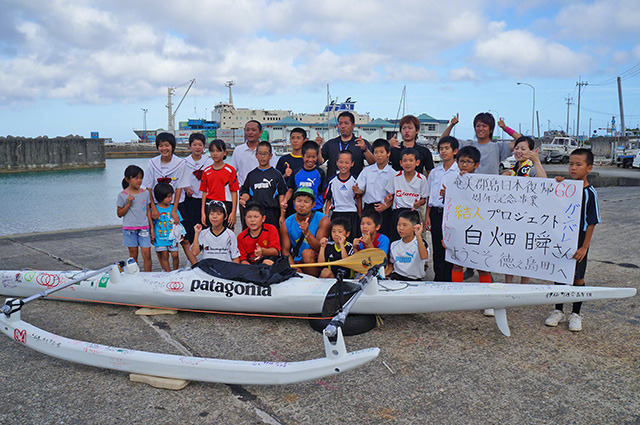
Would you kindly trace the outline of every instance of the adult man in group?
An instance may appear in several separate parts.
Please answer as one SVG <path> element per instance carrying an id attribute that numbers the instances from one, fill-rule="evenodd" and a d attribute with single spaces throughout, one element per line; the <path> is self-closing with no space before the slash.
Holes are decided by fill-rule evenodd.
<path id="1" fill-rule="evenodd" d="M 241 187 L 249 172 L 258 167 L 258 161 L 256 155 L 257 146 L 260 141 L 262 134 L 262 126 L 260 122 L 256 120 L 251 120 L 246 123 L 244 130 L 244 135 L 246 143 L 240 145 L 235 148 L 229 164 L 234 167 L 237 173 L 238 182 Z M 274 155 L 270 162 L 274 168 L 277 164 L 277 159 Z"/>
<path id="2" fill-rule="evenodd" d="M 354 165 L 351 170 L 352 176 L 357 177 L 363 169 L 365 158 L 368 164 L 373 164 L 375 160 L 371 151 L 371 146 L 369 142 L 360 137 L 356 138 L 353 132 L 355 127 L 355 117 L 351 112 L 345 111 L 338 115 L 338 130 L 341 136 L 331 139 L 323 144 L 324 140 L 318 133 L 316 141 L 321 147 L 321 151 L 317 161 L 319 165 L 327 161 L 327 177 L 328 179 L 337 173 L 337 167 L 336 163 L 340 152 L 344 150 L 352 152 Z"/>
<path id="3" fill-rule="evenodd" d="M 396 135 L 389 141 L 392 147 L 391 152 L 390 164 L 394 170 L 399 171 L 403 170 L 400 164 L 402 150 L 406 148 L 414 148 L 418 151 L 420 162 L 415 170 L 427 177 L 429 173 L 434 167 L 433 158 L 431 152 L 427 147 L 417 144 L 417 140 L 420 127 L 420 122 L 417 117 L 410 115 L 406 115 L 399 120 L 399 127 L 402 139 L 402 141 L 398 146 L 398 140 Z"/>
<path id="4" fill-rule="evenodd" d="M 482 112 L 475 116 L 473 123 L 477 140 L 462 142 L 460 147 L 469 146 L 473 146 L 479 150 L 481 155 L 480 160 L 480 164 L 476 171 L 477 174 L 499 174 L 499 164 L 508 157 L 510 156 L 515 146 L 515 140 L 507 141 L 493 141 L 493 132 L 495 128 L 495 119 L 491 113 L 487 112 Z M 457 114 L 451 120 L 448 126 L 442 134 L 442 137 L 449 136 L 453 128 L 459 121 L 459 114 Z M 473 269 L 467 268 L 464 274 L 464 278 L 467 279 L 473 276 Z"/>
<path id="5" fill-rule="evenodd" d="M 240 145 L 235 148 L 231 159 L 228 164 L 236 169 L 239 186 L 243 185 L 249 172 L 258 167 L 259 164 L 256 155 L 257 151 L 257 147 L 260 141 L 262 134 L 262 126 L 260 122 L 256 120 L 250 120 L 245 124 L 244 135 L 246 143 Z M 246 229 L 246 224 L 244 219 L 245 215 L 245 208 L 240 205 L 240 211 L 241 223 L 243 230 Z M 277 165 L 277 159 L 275 155 L 270 159 L 270 165 L 274 167 Z"/>

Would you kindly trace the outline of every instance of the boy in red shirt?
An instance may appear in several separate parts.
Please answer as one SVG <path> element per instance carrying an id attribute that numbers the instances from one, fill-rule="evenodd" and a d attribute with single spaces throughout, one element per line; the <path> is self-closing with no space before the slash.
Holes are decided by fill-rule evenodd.
<path id="1" fill-rule="evenodd" d="M 245 264 L 262 263 L 270 265 L 273 264 L 273 259 L 279 256 L 281 249 L 279 233 L 278 229 L 274 226 L 265 222 L 265 217 L 259 204 L 251 202 L 246 205 L 246 211 L 245 220 L 248 227 L 238 235 L 237 240 L 238 248 L 240 252 L 240 263 Z"/>

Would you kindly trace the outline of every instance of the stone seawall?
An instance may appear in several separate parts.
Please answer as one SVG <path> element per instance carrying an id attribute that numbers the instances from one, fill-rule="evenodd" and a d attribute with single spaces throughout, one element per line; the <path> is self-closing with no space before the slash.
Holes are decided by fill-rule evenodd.
<path id="1" fill-rule="evenodd" d="M 153 157 L 159 154 L 157 149 L 154 143 L 109 143 L 105 145 L 105 154 L 108 159 L 120 158 Z M 191 153 L 188 145 L 183 144 L 176 146 L 175 154 L 180 157 L 186 157 Z"/>
<path id="2" fill-rule="evenodd" d="M 0 138 L 0 173 L 5 173 L 58 170 L 92 168 L 105 168 L 105 151 L 103 139 L 86 139 L 79 136 L 73 136 L 50 138 L 46 137 L 28 138 L 7 136 Z"/>

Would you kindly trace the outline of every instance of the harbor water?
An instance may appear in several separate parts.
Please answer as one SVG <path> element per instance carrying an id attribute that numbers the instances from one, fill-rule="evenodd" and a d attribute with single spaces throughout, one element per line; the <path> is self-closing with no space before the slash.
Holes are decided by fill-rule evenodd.
<path id="1" fill-rule="evenodd" d="M 121 219 L 116 216 L 116 197 L 122 189 L 121 182 L 123 178 L 124 168 L 133 163 L 145 169 L 149 160 L 145 158 L 128 158 L 126 159 L 107 159 L 105 168 L 94 169 L 8 174 L 0 175 L 0 212 L 3 224 L 0 228 L 0 236 L 18 234 L 98 227 L 121 224 Z"/>

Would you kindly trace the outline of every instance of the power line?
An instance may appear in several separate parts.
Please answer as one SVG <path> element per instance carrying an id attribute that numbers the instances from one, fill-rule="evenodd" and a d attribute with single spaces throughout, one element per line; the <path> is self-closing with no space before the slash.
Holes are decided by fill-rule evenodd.
<path id="1" fill-rule="evenodd" d="M 621 73 L 620 75 L 621 81 L 635 76 L 640 74 L 640 62 L 632 67 Z M 592 86 L 603 86 L 613 84 L 617 82 L 617 77 L 613 77 L 598 83 L 589 84 Z"/>

